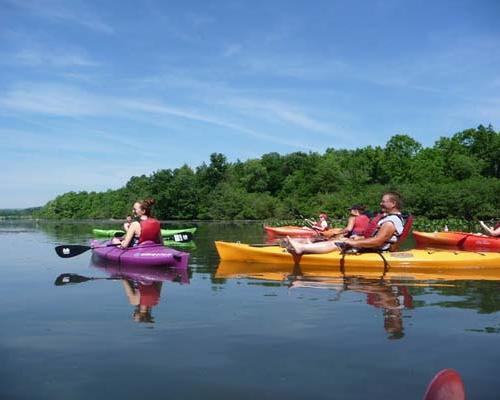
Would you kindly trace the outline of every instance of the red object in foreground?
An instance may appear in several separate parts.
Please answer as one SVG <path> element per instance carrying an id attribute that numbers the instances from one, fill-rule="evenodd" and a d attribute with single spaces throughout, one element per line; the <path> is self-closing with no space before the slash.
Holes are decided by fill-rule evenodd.
<path id="1" fill-rule="evenodd" d="M 428 386 L 423 399 L 426 400 L 466 400 L 464 384 L 458 372 L 452 369 L 443 369 L 436 374 Z"/>

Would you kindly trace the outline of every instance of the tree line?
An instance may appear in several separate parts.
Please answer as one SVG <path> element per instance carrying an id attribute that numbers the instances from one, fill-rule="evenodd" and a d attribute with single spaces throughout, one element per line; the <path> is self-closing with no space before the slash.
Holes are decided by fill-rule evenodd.
<path id="1" fill-rule="evenodd" d="M 286 218 L 317 215 L 321 210 L 336 218 L 346 214 L 346 208 L 353 203 L 365 204 L 369 209 L 377 211 L 381 192 L 388 190 L 400 191 L 405 201 L 405 210 L 417 215 L 429 218 L 499 218 L 500 211 L 500 132 L 496 132 L 491 125 L 486 127 L 481 125 L 475 129 L 468 129 L 449 137 L 442 137 L 431 147 L 425 147 L 408 135 L 395 135 L 383 146 L 368 146 L 352 150 L 328 148 L 323 154 L 315 152 L 296 152 L 284 155 L 273 152 L 256 159 L 244 161 L 229 162 L 223 154 L 215 153 L 210 156 L 210 161 L 195 168 L 186 165 L 173 169 L 161 169 L 149 175 L 134 176 L 120 189 L 103 192 L 69 192 L 56 197 L 34 213 L 36 217 L 54 219 L 108 218 L 124 218 L 130 211 L 134 201 L 150 197 L 156 198 L 155 215 L 161 219 L 253 219 Z"/>

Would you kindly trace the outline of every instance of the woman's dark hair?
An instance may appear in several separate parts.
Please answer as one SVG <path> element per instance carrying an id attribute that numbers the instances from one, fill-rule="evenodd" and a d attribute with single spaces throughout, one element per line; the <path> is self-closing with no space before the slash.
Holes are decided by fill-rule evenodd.
<path id="1" fill-rule="evenodd" d="M 155 200 L 150 198 L 150 199 L 143 200 L 139 200 L 138 203 L 140 204 L 141 208 L 144 212 L 146 216 L 150 217 L 152 215 L 151 210 L 152 212 L 152 208 L 155 203 Z"/>

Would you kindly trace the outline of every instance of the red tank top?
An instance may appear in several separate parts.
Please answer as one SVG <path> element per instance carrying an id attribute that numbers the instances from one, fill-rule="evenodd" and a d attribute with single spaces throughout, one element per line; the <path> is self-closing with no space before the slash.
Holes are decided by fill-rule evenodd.
<path id="1" fill-rule="evenodd" d="M 369 217 L 363 214 L 362 215 L 356 216 L 355 219 L 354 226 L 352 232 L 357 235 L 364 235 L 366 230 L 367 229 L 370 222 L 370 221 Z"/>
<path id="2" fill-rule="evenodd" d="M 139 239 L 139 244 L 146 241 L 152 241 L 159 244 L 159 238 L 161 229 L 159 221 L 153 218 L 148 218 L 148 219 L 140 221 L 141 233 Z"/>
<path id="3" fill-rule="evenodd" d="M 149 285 L 139 284 L 140 300 L 140 305 L 145 306 L 151 307 L 156 305 L 159 303 L 160 297 L 161 286 L 156 282 Z"/>

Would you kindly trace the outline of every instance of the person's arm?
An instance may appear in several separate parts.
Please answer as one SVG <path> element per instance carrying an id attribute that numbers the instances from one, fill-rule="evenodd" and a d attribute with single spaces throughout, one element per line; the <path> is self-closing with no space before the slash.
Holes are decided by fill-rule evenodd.
<path id="1" fill-rule="evenodd" d="M 353 216 L 351 215 L 348 219 L 348 221 L 347 226 L 346 226 L 343 231 L 345 235 L 346 234 L 352 231 L 354 227 L 355 221 L 355 216 Z"/>
<path id="2" fill-rule="evenodd" d="M 130 226 L 126 233 L 125 239 L 121 242 L 121 247 L 124 248 L 128 247 L 132 239 L 133 239 L 134 235 L 139 236 L 140 236 L 140 226 L 139 222 L 134 221 Z"/>
<path id="3" fill-rule="evenodd" d="M 127 280 L 123 279 L 122 282 L 125 292 L 129 300 L 130 304 L 135 306 L 139 305 L 140 299 L 140 294 L 135 291 Z"/>
<path id="4" fill-rule="evenodd" d="M 345 241 L 349 245 L 354 247 L 371 248 L 379 248 L 389 241 L 389 239 L 393 236 L 396 229 L 393 223 L 387 220 L 381 227 L 376 236 L 370 238 L 357 240 L 351 240 L 349 239 Z"/>
<path id="5" fill-rule="evenodd" d="M 490 235 L 495 237 L 500 236 L 500 227 L 496 229 L 491 228 L 493 227 L 488 227 L 483 221 L 479 221 L 482 228 Z"/>

